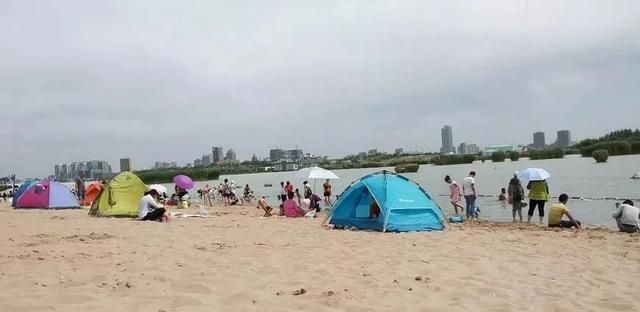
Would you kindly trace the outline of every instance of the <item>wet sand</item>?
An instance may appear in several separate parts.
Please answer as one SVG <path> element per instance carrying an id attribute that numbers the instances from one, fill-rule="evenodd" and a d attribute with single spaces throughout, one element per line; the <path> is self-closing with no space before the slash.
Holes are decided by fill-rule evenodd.
<path id="1" fill-rule="evenodd" d="M 2 202 L 0 211 L 0 311 L 370 311 L 640 311 L 637 291 L 640 286 L 640 235 L 621 234 L 607 230 L 588 230 L 578 231 L 541 228 L 537 226 L 483 223 L 453 226 L 441 233 L 387 233 L 335 230 L 325 230 L 318 219 L 260 218 L 261 212 L 252 207 L 217 207 L 211 209 L 212 218 L 175 219 L 167 224 L 118 219 L 88 217 L 87 210 L 14 210 Z"/>

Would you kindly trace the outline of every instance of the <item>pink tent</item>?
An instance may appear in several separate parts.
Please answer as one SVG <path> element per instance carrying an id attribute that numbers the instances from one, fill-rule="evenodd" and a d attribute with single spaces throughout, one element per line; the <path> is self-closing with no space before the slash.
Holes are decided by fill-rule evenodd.
<path id="1" fill-rule="evenodd" d="M 26 208 L 59 209 L 76 208 L 80 208 L 78 201 L 72 192 L 66 187 L 60 183 L 49 181 L 42 181 L 44 182 L 34 184 L 21 194 L 16 203 L 15 209 Z"/>

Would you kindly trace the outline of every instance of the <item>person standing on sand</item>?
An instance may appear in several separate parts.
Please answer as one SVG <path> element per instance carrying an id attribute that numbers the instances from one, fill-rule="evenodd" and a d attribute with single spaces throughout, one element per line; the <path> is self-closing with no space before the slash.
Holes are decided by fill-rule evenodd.
<path id="1" fill-rule="evenodd" d="M 83 202 L 85 198 L 85 186 L 84 173 L 80 172 L 78 176 L 75 179 L 76 194 L 79 201 L 79 202 Z"/>
<path id="2" fill-rule="evenodd" d="M 519 217 L 519 222 L 523 222 L 522 211 L 522 201 L 524 198 L 524 190 L 520 181 L 518 177 L 519 172 L 515 172 L 514 177 L 510 180 L 508 188 L 508 201 L 512 206 L 512 210 L 513 222 L 516 223 L 516 212 Z"/>
<path id="3" fill-rule="evenodd" d="M 280 182 L 281 188 L 279 197 L 283 204 L 286 201 L 287 193 L 284 180 Z"/>
<path id="4" fill-rule="evenodd" d="M 633 201 L 626 199 L 622 204 L 616 203 L 616 209 L 612 215 L 616 222 L 620 231 L 621 232 L 630 233 L 634 233 L 640 231 L 640 209 L 634 206 Z"/>
<path id="5" fill-rule="evenodd" d="M 323 183 L 324 193 L 324 198 L 325 204 L 329 205 L 331 204 L 332 186 L 329 179 L 328 178 L 324 184 Z"/>
<path id="6" fill-rule="evenodd" d="M 445 182 L 449 185 L 450 195 L 450 201 L 454 208 L 456 216 L 457 215 L 459 214 L 458 209 L 459 207 L 460 209 L 460 213 L 464 212 L 464 207 L 460 204 L 461 200 L 461 193 L 460 188 L 456 181 L 452 180 L 450 176 L 448 174 L 444 179 Z"/>
<path id="7" fill-rule="evenodd" d="M 472 220 L 473 218 L 477 218 L 476 207 L 477 192 L 476 188 L 475 179 L 476 174 L 475 171 L 471 171 L 468 177 L 465 178 L 463 184 L 463 192 L 466 203 L 466 214 L 467 220 Z"/>
<path id="8" fill-rule="evenodd" d="M 304 181 L 303 184 L 304 197 L 305 199 L 309 199 L 313 193 L 313 191 L 308 182 L 309 181 Z"/>
<path id="9" fill-rule="evenodd" d="M 549 211 L 549 215 L 548 226 L 551 227 L 569 228 L 576 227 L 576 229 L 581 229 L 581 223 L 573 217 L 566 205 L 569 198 L 567 194 L 561 194 L 559 197 L 559 202 L 552 205 Z M 566 215 L 570 221 L 562 220 L 563 215 Z"/>
<path id="10" fill-rule="evenodd" d="M 537 205 L 539 212 L 539 220 L 541 225 L 543 223 L 544 213 L 544 207 L 549 198 L 549 188 L 546 180 L 542 180 L 538 181 L 530 181 L 527 186 L 527 188 L 529 191 L 530 206 L 528 212 L 528 219 L 527 223 L 530 223 Z"/>

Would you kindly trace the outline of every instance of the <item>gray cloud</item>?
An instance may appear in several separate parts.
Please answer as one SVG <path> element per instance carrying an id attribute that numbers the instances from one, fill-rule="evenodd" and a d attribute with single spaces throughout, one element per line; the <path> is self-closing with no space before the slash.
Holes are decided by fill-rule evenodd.
<path id="1" fill-rule="evenodd" d="M 131 157 L 139 166 L 150 166 L 154 160 L 176 160 L 184 164 L 218 144 L 237 149 L 241 158 L 248 159 L 254 152 L 264 157 L 271 146 L 290 147 L 297 144 L 309 152 L 338 156 L 372 148 L 390 150 L 396 147 L 435 151 L 440 145 L 439 130 L 444 123 L 454 126 L 454 140 L 482 144 L 529 143 L 532 131 L 543 130 L 552 138 L 555 131 L 567 127 L 577 138 L 595 136 L 620 127 L 637 127 L 640 69 L 640 4 L 635 1 L 540 1 L 453 2 L 417 1 L 102 1 L 4 1 L 0 3 L 0 97 L 5 147 L 0 155 L 0 174 L 14 172 L 20 175 L 46 175 L 57 162 L 103 158 L 116 167 L 119 157 Z"/>

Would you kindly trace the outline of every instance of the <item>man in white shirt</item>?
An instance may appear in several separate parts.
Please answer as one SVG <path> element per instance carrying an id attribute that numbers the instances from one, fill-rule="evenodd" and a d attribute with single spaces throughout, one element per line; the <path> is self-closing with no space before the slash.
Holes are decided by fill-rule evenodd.
<path id="1" fill-rule="evenodd" d="M 640 209 L 634 206 L 633 201 L 629 200 L 625 200 L 622 204 L 616 203 L 616 209 L 612 215 L 616 221 L 619 228 L 620 232 L 633 233 L 639 231 L 640 223 Z"/>
<path id="2" fill-rule="evenodd" d="M 467 219 L 477 218 L 476 207 L 477 192 L 476 191 L 475 178 L 476 174 L 475 171 L 471 171 L 468 177 L 465 178 L 463 182 L 463 192 L 466 203 L 466 215 Z"/>
<path id="3" fill-rule="evenodd" d="M 155 221 L 166 222 L 168 219 L 165 213 L 166 211 L 163 205 L 159 204 L 156 200 L 159 198 L 159 194 L 154 188 L 145 194 L 141 199 L 139 203 L 139 207 L 138 218 L 142 221 Z"/>

